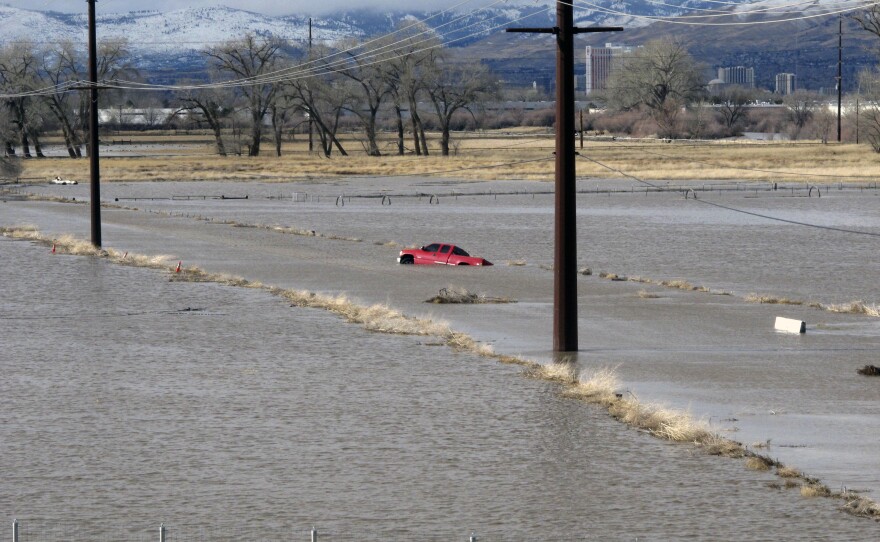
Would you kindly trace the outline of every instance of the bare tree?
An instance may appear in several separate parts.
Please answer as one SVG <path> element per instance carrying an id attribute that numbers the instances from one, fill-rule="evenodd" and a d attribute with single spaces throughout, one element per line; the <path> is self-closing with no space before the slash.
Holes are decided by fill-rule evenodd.
<path id="1" fill-rule="evenodd" d="M 400 29 L 397 34 L 398 39 L 402 31 L 406 37 L 395 46 L 396 57 L 392 57 L 386 65 L 386 71 L 393 98 L 398 128 L 398 153 L 403 155 L 405 148 L 402 108 L 407 107 L 410 119 L 415 155 L 428 154 L 424 125 L 418 108 L 419 98 L 426 90 L 426 80 L 428 75 L 436 72 L 437 50 L 438 40 L 434 38 L 425 38 L 428 29 L 421 23 Z"/>
<path id="2" fill-rule="evenodd" d="M 684 107 L 699 96 L 703 92 L 704 80 L 701 69 L 682 42 L 669 38 L 653 41 L 625 56 L 615 68 L 609 80 L 607 95 L 609 108 L 619 110 L 628 110 L 643 106 L 659 127 L 661 137 L 676 137 L 678 130 L 678 117 Z"/>
<path id="3" fill-rule="evenodd" d="M 823 144 L 827 144 L 833 127 L 835 127 L 837 118 L 836 113 L 834 113 L 825 106 L 820 106 L 815 111 L 812 118 L 812 129 L 815 137 L 821 140 Z"/>
<path id="4" fill-rule="evenodd" d="M 291 116 L 296 110 L 293 99 L 286 93 L 280 92 L 274 101 L 270 108 L 270 112 L 276 156 L 282 156 L 282 143 L 284 130 Z"/>
<path id="5" fill-rule="evenodd" d="M 219 72 L 229 74 L 239 81 L 238 91 L 246 98 L 251 117 L 251 141 L 248 155 L 259 156 L 263 119 L 271 107 L 276 95 L 277 86 L 266 77 L 274 71 L 281 44 L 277 39 L 260 40 L 253 33 L 249 33 L 239 40 L 234 40 L 213 48 L 208 49 L 204 53 L 213 64 L 213 68 Z"/>
<path id="6" fill-rule="evenodd" d="M 748 105 L 754 98 L 754 92 L 749 88 L 738 86 L 732 86 L 721 90 L 715 97 L 715 107 L 718 112 L 720 121 L 730 134 L 734 133 L 737 126 L 748 121 Z"/>
<path id="7" fill-rule="evenodd" d="M 17 140 L 22 150 L 23 157 L 30 158 L 31 136 L 38 127 L 33 124 L 37 121 L 29 115 L 29 109 L 33 100 L 29 93 L 37 87 L 36 69 L 37 61 L 32 44 L 27 42 L 18 42 L 0 50 L 0 89 L 9 96 L 3 100 L 3 105 L 9 115 L 9 119 L 16 132 Z"/>
<path id="8" fill-rule="evenodd" d="M 148 129 L 161 127 L 167 125 L 170 118 L 169 114 L 163 110 L 162 104 L 157 96 L 150 96 L 144 101 L 140 103 L 141 115 L 145 125 Z"/>
<path id="9" fill-rule="evenodd" d="M 115 81 L 136 79 L 137 71 L 131 61 L 127 38 L 116 38 L 100 42 L 97 48 L 97 73 L 99 81 Z M 80 101 L 78 110 L 80 117 L 79 125 L 83 133 L 83 141 L 90 141 L 87 132 L 89 128 L 88 116 L 90 107 L 89 100 L 90 93 L 82 89 L 79 93 Z M 72 69 L 81 75 L 79 79 L 86 79 L 86 59 L 84 54 L 78 54 L 74 57 L 69 59 Z M 99 94 L 99 100 L 103 104 L 112 99 L 119 92 L 103 90 Z"/>
<path id="10" fill-rule="evenodd" d="M 874 152 L 880 153 L 880 73 L 875 69 L 862 71 L 859 76 L 861 94 L 860 115 L 860 129 L 870 144 Z"/>
<path id="11" fill-rule="evenodd" d="M 787 111 L 787 115 L 791 125 L 790 135 L 792 139 L 796 140 L 805 126 L 813 117 L 819 105 L 816 95 L 806 91 L 797 91 L 785 97 L 783 101 Z"/>
<path id="12" fill-rule="evenodd" d="M 324 155 L 330 157 L 334 145 L 344 157 L 347 153 L 336 136 L 343 112 L 351 107 L 351 88 L 338 78 L 333 78 L 329 75 L 313 75 L 308 77 L 300 77 L 289 80 L 284 86 L 284 93 L 294 109 L 303 113 L 313 122 L 320 140 Z M 326 48 L 316 48 L 311 58 L 300 64 L 300 70 L 307 70 L 315 65 L 315 60 L 326 56 Z"/>
<path id="13" fill-rule="evenodd" d="M 473 116 L 473 108 L 480 102 L 497 95 L 497 80 L 492 76 L 487 68 L 481 64 L 452 64 L 438 63 L 438 68 L 426 82 L 426 91 L 429 98 L 434 107 L 439 127 L 441 131 L 441 153 L 444 157 L 449 155 L 450 140 L 450 126 L 454 115 L 458 112 L 464 110 L 469 111 Z"/>
<path id="14" fill-rule="evenodd" d="M 0 155 L 0 178 L 9 179 L 17 177 L 20 171 L 20 163 L 18 158 L 14 154 L 9 152 L 14 136 L 14 131 L 9 118 L 8 111 L 4 108 L 0 108 L 0 143 L 4 143 L 5 152 Z"/>
<path id="15" fill-rule="evenodd" d="M 223 120 L 231 111 L 228 105 L 232 99 L 229 92 L 221 88 L 197 88 L 193 85 L 189 85 L 190 89 L 179 97 L 181 105 L 175 115 L 179 115 L 184 112 L 192 119 L 205 122 L 214 135 L 216 150 L 219 156 L 227 156 L 227 151 L 223 136 Z"/>
<path id="16" fill-rule="evenodd" d="M 367 140 L 367 153 L 371 156 L 381 156 L 377 141 L 377 118 L 382 104 L 391 93 L 385 60 L 390 56 L 389 50 L 381 41 L 371 43 L 368 47 L 358 50 L 349 46 L 345 46 L 347 57 L 346 61 L 347 67 L 338 72 L 353 81 L 355 87 L 360 91 L 356 94 L 360 99 L 351 102 L 348 109 L 358 117 L 364 127 Z"/>
<path id="17" fill-rule="evenodd" d="M 854 13 L 850 16 L 853 20 L 857 21 L 862 28 L 872 34 L 880 38 L 880 6 L 874 4 L 862 11 Z"/>
<path id="18" fill-rule="evenodd" d="M 40 76 L 46 86 L 52 88 L 51 92 L 42 96 L 43 101 L 57 121 L 62 133 L 68 154 L 72 158 L 78 158 L 82 156 L 82 142 L 79 122 L 80 118 L 76 114 L 76 109 L 72 103 L 75 95 L 66 88 L 65 84 L 79 79 L 80 75 L 77 70 L 76 52 L 75 47 L 72 42 L 67 41 L 59 44 L 57 48 L 48 48 L 43 50 L 41 54 Z"/>

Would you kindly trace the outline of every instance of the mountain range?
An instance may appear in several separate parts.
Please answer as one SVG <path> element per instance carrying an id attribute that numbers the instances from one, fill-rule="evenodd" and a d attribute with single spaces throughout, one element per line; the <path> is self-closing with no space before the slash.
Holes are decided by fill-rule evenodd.
<path id="1" fill-rule="evenodd" d="M 656 17 L 681 17 L 680 22 L 709 22 L 715 19 L 692 18 L 718 12 L 721 2 L 702 0 L 677 0 L 677 4 L 645 0 L 622 2 L 592 2 L 589 9 L 579 7 L 586 2 L 576 2 L 575 18 L 577 26 L 624 26 L 624 33 L 581 35 L 578 45 L 599 45 L 609 41 L 638 45 L 659 37 L 671 35 L 686 42 L 694 56 L 708 67 L 740 65 L 755 67 L 758 86 L 770 87 L 777 72 L 797 72 L 800 85 L 808 89 L 834 88 L 837 58 L 837 16 L 804 18 L 832 11 L 841 3 L 833 0 L 814 0 L 795 4 L 789 0 L 764 0 L 725 8 L 740 15 L 723 19 L 731 25 L 715 26 L 655 22 Z M 555 10 L 533 0 L 510 0 L 467 12 L 445 11 L 432 12 L 408 11 L 349 10 L 312 19 L 314 42 L 333 44 L 347 37 L 365 38 L 386 34 L 403 21 L 424 21 L 460 58 L 483 60 L 507 80 L 521 84 L 534 81 L 546 87 L 552 86 L 554 43 L 545 35 L 505 34 L 505 27 L 546 27 L 555 25 Z M 247 32 L 281 38 L 294 47 L 304 47 L 308 42 L 309 18 L 301 15 L 269 16 L 241 9 L 220 6 L 209 8 L 190 8 L 164 12 L 149 10 L 120 13 L 97 13 L 98 40 L 124 37 L 128 40 L 136 65 L 157 82 L 174 81 L 176 72 L 196 72 L 205 65 L 200 50 L 241 36 Z M 0 5 L 0 27 L 3 41 L 23 40 L 49 45 L 64 40 L 86 43 L 87 14 L 34 11 Z M 853 87 L 855 72 L 876 63 L 876 38 L 858 28 L 854 21 L 845 18 L 844 88 Z M 763 24 L 769 19 L 791 21 Z"/>

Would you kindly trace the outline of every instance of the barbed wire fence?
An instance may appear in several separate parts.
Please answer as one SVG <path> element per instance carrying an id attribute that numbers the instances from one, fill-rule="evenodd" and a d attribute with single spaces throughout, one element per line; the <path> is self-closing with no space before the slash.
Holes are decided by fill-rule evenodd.
<path id="1" fill-rule="evenodd" d="M 440 542 L 459 541 L 476 542 L 482 539 L 472 530 L 465 530 L 461 535 L 451 532 L 447 535 L 418 532 L 411 529 L 388 527 L 375 530 L 289 526 L 272 523 L 258 526 L 242 525 L 209 528 L 201 525 L 171 524 L 160 523 L 151 525 L 135 524 L 105 523 L 34 520 L 30 519 L 13 519 L 11 542 L 51 542 L 81 540 L 97 542 L 219 542 L 247 540 L 251 542 L 327 542 L 418 540 L 428 542 Z M 497 540 L 504 538 L 492 537 Z"/>

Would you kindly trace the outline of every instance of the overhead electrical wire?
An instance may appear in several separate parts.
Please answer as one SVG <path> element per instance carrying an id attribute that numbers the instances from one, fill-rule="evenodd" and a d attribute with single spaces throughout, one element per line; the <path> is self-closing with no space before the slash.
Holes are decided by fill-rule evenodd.
<path id="1" fill-rule="evenodd" d="M 247 78 L 242 78 L 223 82 L 184 86 L 176 85 L 149 85 L 137 82 L 124 81 L 115 82 L 133 86 L 119 86 L 119 88 L 147 90 L 191 90 L 243 86 L 286 81 L 327 73 L 343 71 L 328 69 L 339 66 L 348 66 L 353 61 L 389 54 L 388 49 L 395 52 L 433 40 L 436 35 L 436 29 L 453 24 L 477 12 L 501 3 L 506 0 L 496 0 L 490 4 L 458 17 L 433 29 L 428 28 L 418 33 L 379 48 L 331 62 L 327 65 L 326 60 L 352 52 L 421 24 L 445 12 L 433 16 L 416 22 L 398 30 L 317 59 L 313 59 L 301 65 L 288 67 Z M 453 40 L 407 53 L 412 54 L 436 48 L 457 41 Z M 465 39 L 487 32 L 483 30 L 458 39 Z M 383 62 L 397 59 L 404 55 L 382 58 Z M 429 36 L 421 41 L 412 42 L 413 39 L 425 35 Z M 479 21 L 463 27 L 465 29 L 480 25 Z M 459 6 L 472 0 L 456 5 Z"/>
<path id="2" fill-rule="evenodd" d="M 384 55 L 380 52 L 376 54 L 365 53 L 359 57 L 347 58 L 345 63 L 336 63 L 329 69 L 325 67 L 313 68 L 300 73 L 295 72 L 281 77 L 269 78 L 265 80 L 253 78 L 247 80 L 239 79 L 218 83 L 190 86 L 158 85 L 148 86 L 133 82 L 126 82 L 130 85 L 113 84 L 115 82 L 106 82 L 107 86 L 114 88 L 133 90 L 183 90 L 221 88 L 225 88 L 286 81 L 290 81 L 345 71 L 350 65 L 351 60 L 367 58 L 373 58 Z M 548 7 L 511 21 L 506 21 L 498 25 L 459 37 L 414 50 L 408 50 L 405 54 L 389 57 L 380 58 L 371 62 L 359 64 L 359 68 L 367 67 L 398 59 L 410 54 L 415 54 L 435 49 L 495 30 L 534 16 L 549 9 Z M 395 52 L 408 48 L 408 44 L 395 50 Z M 480 22 L 469 25 L 465 28 L 481 24 Z"/>
<path id="3" fill-rule="evenodd" d="M 345 70 L 351 62 L 386 55 L 432 40 L 436 34 L 436 29 L 427 29 L 419 33 L 386 45 L 376 50 L 372 50 L 327 64 L 326 59 L 350 53 L 404 31 L 464 5 L 473 0 L 465 0 L 429 17 L 416 21 L 405 27 L 320 59 L 314 59 L 302 65 L 285 68 L 256 76 L 200 85 L 154 85 L 129 81 L 103 81 L 102 86 L 130 90 L 155 90 L 159 91 L 228 88 L 294 80 L 323 74 L 338 73 Z M 574 0 L 570 3 L 559 0 L 555 3 L 617 15 L 652 21 L 694 25 L 719 26 L 778 23 L 833 15 L 880 4 L 880 1 L 868 2 L 860 0 L 859 5 L 822 13 L 791 18 L 760 21 L 715 23 L 702 21 L 685 22 L 678 19 L 688 16 L 670 17 L 641 16 L 608 8 L 582 0 Z M 549 10 L 548 6 L 518 19 L 460 37 L 406 53 L 413 54 L 430 50 L 489 32 Z M 438 28 L 452 24 L 479 11 L 489 8 L 505 0 L 497 1 L 445 23 Z M 740 16 L 764 10 L 746 10 L 710 16 L 696 16 L 704 19 L 709 17 Z M 405 55 L 385 57 L 359 66 L 365 67 L 398 59 Z M 805 2 L 798 2 L 764 8 L 768 10 L 800 5 Z M 34 93 L 0 95 L 5 98 L 29 95 Z M 413 43 L 413 39 L 429 33 L 429 38 Z M 722 5 L 741 6 L 741 3 L 715 2 Z M 46 87 L 45 92 L 65 87 Z M 477 22 L 463 28 L 468 29 L 481 23 Z M 79 85 L 90 83 L 79 81 Z M 332 69 L 340 66 L 346 66 L 340 69 Z M 324 65 L 315 65 L 322 61 Z"/>
<path id="4" fill-rule="evenodd" d="M 711 22 L 705 21 L 690 21 L 680 20 L 685 16 L 673 17 L 660 17 L 634 14 L 606 7 L 583 0 L 574 0 L 570 3 L 559 0 L 559 3 L 582 9 L 640 20 L 692 26 L 741 26 L 775 24 L 832 16 L 880 5 L 879 1 L 863 2 L 858 5 L 841 8 L 803 16 L 766 20 L 748 21 Z M 729 17 L 733 18 L 748 14 L 748 12 L 739 12 L 731 11 Z M 699 16 L 704 20 L 714 16 Z"/>
<path id="5" fill-rule="evenodd" d="M 786 223 L 794 225 L 844 233 L 868 236 L 873 237 L 880 237 L 880 233 L 860 230 L 854 230 L 799 221 L 792 220 L 756 212 L 746 210 L 710 201 L 696 197 L 696 192 L 694 192 L 695 196 L 693 201 L 725 210 L 778 222 Z M 580 157 L 596 164 L 604 168 L 661 191 L 671 191 L 669 189 L 644 180 L 618 169 L 603 163 L 583 154 L 579 154 Z"/>
<path id="6" fill-rule="evenodd" d="M 672 15 L 662 17 L 665 19 L 705 19 L 714 18 L 737 17 L 758 14 L 772 14 L 776 13 L 783 14 L 788 13 L 797 8 L 816 5 L 816 0 L 798 0 L 798 1 L 785 4 L 776 4 L 764 7 L 752 8 L 761 3 L 759 2 L 744 4 L 736 4 L 726 9 L 714 9 L 710 10 L 703 8 L 679 8 L 692 12 L 703 12 L 705 11 L 713 13 L 712 15 Z M 844 0 L 839 4 L 858 4 L 863 3 L 867 0 Z M 749 8 L 740 10 L 732 9 L 731 8 L 749 5 Z M 671 4 L 660 4 L 671 7 L 678 7 Z M 860 9 L 860 6 L 850 6 L 855 9 Z"/>
<path id="7" fill-rule="evenodd" d="M 430 20 L 443 15 L 473 1 L 474 0 L 464 0 L 452 6 L 423 19 L 417 20 L 401 28 L 369 40 L 363 43 L 359 43 L 347 49 L 335 52 L 321 59 L 312 60 L 304 65 L 314 64 L 319 61 L 348 53 L 366 47 L 371 44 L 425 23 Z M 232 83 L 242 82 L 238 86 L 253 84 L 246 82 L 255 78 L 245 78 L 226 82 L 202 85 L 179 86 L 171 85 L 151 85 L 139 82 L 121 81 L 123 83 L 128 83 L 135 86 L 131 87 L 118 86 L 114 88 L 127 89 L 150 90 L 190 90 L 204 88 L 215 88 Z M 496 0 L 490 4 L 481 8 L 462 15 L 433 29 L 428 28 L 417 34 L 410 36 L 391 45 L 408 41 L 415 37 L 426 34 L 434 35 L 436 29 L 452 24 L 477 12 L 503 2 L 507 0 Z M 289 70 L 303 68 L 301 66 L 277 70 L 278 73 Z M 75 83 L 81 85 L 91 84 L 82 80 Z M 0 95 L 4 97 L 16 97 L 19 95 Z M 101 86 L 106 86 L 103 81 Z M 265 76 L 270 74 L 260 74 Z"/>

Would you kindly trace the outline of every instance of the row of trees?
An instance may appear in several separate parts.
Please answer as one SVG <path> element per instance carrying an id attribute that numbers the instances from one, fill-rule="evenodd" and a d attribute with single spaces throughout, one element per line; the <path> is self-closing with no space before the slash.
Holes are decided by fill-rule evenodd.
<path id="1" fill-rule="evenodd" d="M 347 154 L 337 135 L 343 114 L 348 113 L 357 117 L 365 135 L 365 149 L 370 156 L 380 156 L 378 121 L 381 113 L 390 111 L 396 120 L 398 140 L 396 153 L 405 154 L 405 112 L 408 112 L 414 154 L 428 155 L 421 103 L 430 103 L 432 119 L 441 133 L 441 154 L 449 155 L 451 119 L 460 111 L 472 111 L 473 106 L 495 96 L 498 90 L 497 81 L 483 65 L 452 63 L 434 39 L 424 39 L 424 28 L 411 28 L 409 37 L 401 39 L 400 34 L 371 41 L 361 48 L 353 42 L 339 44 L 340 53 L 321 46 L 298 58 L 284 53 L 281 42 L 259 40 L 251 35 L 206 51 L 210 69 L 217 82 L 230 78 L 259 83 L 239 85 L 232 89 L 223 87 L 192 90 L 181 98 L 182 109 L 200 114 L 215 133 L 218 154 L 226 154 L 222 136 L 223 116 L 233 114 L 236 108 L 222 105 L 240 103 L 240 108 L 250 112 L 250 139 L 248 154 L 259 155 L 262 136 L 262 118 L 270 117 L 276 154 L 281 153 L 281 135 L 297 114 L 307 118 L 314 124 L 323 153 L 329 157 L 335 148 L 340 154 Z"/>
<path id="2" fill-rule="evenodd" d="M 334 51 L 323 46 L 310 50 L 291 49 L 279 40 L 259 38 L 251 34 L 203 51 L 211 82 L 180 81 L 179 88 L 164 99 L 180 120 L 210 128 L 219 155 L 242 151 L 230 148 L 229 134 L 247 133 L 246 154 L 260 155 L 263 141 L 272 140 L 276 156 L 281 154 L 283 136 L 308 121 L 314 126 L 321 152 L 348 154 L 338 136 L 343 123 L 355 118 L 363 134 L 364 151 L 376 157 L 386 151 L 379 142 L 380 126 L 396 128 L 396 153 L 428 154 L 426 127 L 440 131 L 441 154 L 450 154 L 450 131 L 468 113 L 475 124 L 485 123 L 476 113 L 475 105 L 500 96 L 498 82 L 483 65 L 452 63 L 446 51 L 419 26 L 362 44 L 341 42 Z M 794 139 L 805 133 L 827 140 L 833 121 L 819 96 L 803 92 L 784 98 L 784 114 L 764 112 L 757 120 L 750 107 L 761 98 L 756 90 L 729 86 L 713 94 L 707 92 L 703 67 L 693 59 L 683 44 L 670 38 L 647 44 L 626 57 L 609 81 L 609 92 L 597 98 L 608 110 L 604 116 L 590 120 L 595 127 L 620 132 L 656 134 L 662 137 L 719 137 L 757 126 L 757 131 L 785 131 Z M 24 157 L 42 156 L 40 137 L 48 128 L 61 133 L 70 157 L 82 157 L 87 134 L 88 93 L 71 90 L 70 83 L 85 79 L 85 57 L 70 43 L 44 50 L 18 42 L 0 49 L 0 93 L 15 96 L 0 99 L 0 139 L 8 156 L 18 147 Z M 873 70 L 861 74 L 860 93 L 864 137 L 880 152 L 880 73 Z M 99 78 L 120 82 L 137 80 L 125 41 L 103 42 L 99 52 Z M 880 37 L 880 7 L 863 15 L 862 24 Z M 125 103 L 126 96 L 119 90 L 101 91 L 102 107 Z M 543 121 L 553 123 L 552 114 Z"/>
<path id="3" fill-rule="evenodd" d="M 281 155 L 283 134 L 308 120 L 313 124 L 322 152 L 329 157 L 334 150 L 344 155 L 348 153 L 337 136 L 344 116 L 355 116 L 363 130 L 365 150 L 374 157 L 382 153 L 378 139 L 380 114 L 394 116 L 397 127 L 397 153 L 406 153 L 405 128 L 410 129 L 414 154 L 428 155 L 424 118 L 427 114 L 440 133 L 441 154 L 449 155 L 452 119 L 498 93 L 498 82 L 483 65 L 454 63 L 434 38 L 425 38 L 426 28 L 409 27 L 394 35 L 367 42 L 363 47 L 354 42 L 338 44 L 336 51 L 322 46 L 310 51 L 291 49 L 279 40 L 258 38 L 253 33 L 203 51 L 211 83 L 182 81 L 166 101 L 179 117 L 205 125 L 213 133 L 218 154 L 227 155 L 230 126 L 234 133 L 247 132 L 246 154 L 258 156 L 270 125 L 275 154 Z M 38 49 L 23 42 L 0 49 L 0 94 L 16 95 L 3 99 L 0 132 L 6 155 L 14 154 L 17 146 L 24 157 L 42 156 L 40 137 L 47 128 L 61 131 L 70 157 L 81 157 L 87 136 L 88 93 L 74 91 L 69 84 L 85 79 L 85 58 L 71 43 L 52 49 Z M 138 75 L 131 67 L 125 41 L 102 44 L 99 59 L 99 79 L 131 88 Z M 102 108 L 126 99 L 120 90 L 101 91 Z"/>
<path id="4" fill-rule="evenodd" d="M 648 133 L 654 133 L 661 137 L 718 137 L 735 135 L 750 126 L 759 131 L 771 130 L 785 132 L 793 139 L 800 137 L 809 126 L 810 135 L 826 140 L 832 122 L 822 97 L 815 93 L 800 91 L 784 97 L 772 96 L 769 92 L 751 88 L 726 85 L 715 91 L 707 88 L 705 70 L 688 52 L 684 44 L 673 39 L 662 39 L 648 44 L 625 57 L 608 82 L 609 89 L 603 98 L 609 112 L 607 119 L 597 120 L 598 124 L 630 131 L 644 129 L 644 119 L 649 121 Z M 752 118 L 755 104 L 777 101 L 784 106 L 782 115 L 767 109 L 763 110 L 760 119 Z M 756 128 L 765 125 L 764 130 Z"/>
<path id="5" fill-rule="evenodd" d="M 74 82 L 87 79 L 85 54 L 71 43 L 62 43 L 56 47 L 38 49 L 29 44 L 17 42 L 0 49 L 0 94 L 13 96 L 2 99 L 0 114 L 0 137 L 4 146 L 4 155 L 15 155 L 15 147 L 19 147 L 24 157 L 43 156 L 40 138 L 47 126 L 56 127 L 61 132 L 69 155 L 74 158 L 83 156 L 82 148 L 87 138 L 88 93 L 84 92 L 73 92 L 70 87 Z M 98 53 L 98 72 L 101 79 L 128 79 L 136 75 L 128 60 L 129 54 L 125 40 L 103 42 Z"/>

